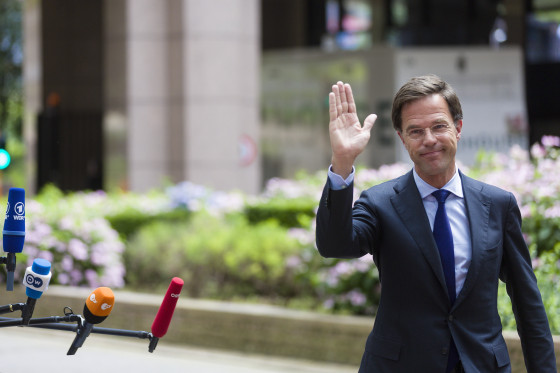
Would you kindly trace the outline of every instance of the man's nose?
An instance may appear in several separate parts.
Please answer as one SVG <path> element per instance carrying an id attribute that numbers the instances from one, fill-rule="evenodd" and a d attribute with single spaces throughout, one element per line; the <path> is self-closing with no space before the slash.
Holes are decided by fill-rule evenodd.
<path id="1" fill-rule="evenodd" d="M 423 141 L 425 143 L 429 143 L 429 144 L 437 142 L 437 138 L 436 137 L 431 131 L 431 129 L 427 128 L 426 128 L 424 132 L 424 136 Z"/>

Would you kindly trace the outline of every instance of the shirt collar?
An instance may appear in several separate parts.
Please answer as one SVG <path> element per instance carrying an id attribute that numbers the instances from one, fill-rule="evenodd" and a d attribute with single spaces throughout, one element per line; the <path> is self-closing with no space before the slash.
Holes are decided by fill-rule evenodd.
<path id="1" fill-rule="evenodd" d="M 457 167 L 456 166 L 454 175 L 442 189 L 446 189 L 458 197 L 463 198 L 463 192 L 461 179 L 459 175 Z M 426 182 L 419 176 L 413 167 L 413 176 L 417 187 L 420 193 L 422 200 L 438 189 L 432 186 Z"/>

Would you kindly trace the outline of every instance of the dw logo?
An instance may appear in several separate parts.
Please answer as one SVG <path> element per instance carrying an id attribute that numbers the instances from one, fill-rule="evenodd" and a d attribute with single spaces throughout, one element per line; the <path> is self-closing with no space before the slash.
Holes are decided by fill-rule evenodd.
<path id="1" fill-rule="evenodd" d="M 27 284 L 36 288 L 40 288 L 43 284 L 43 280 L 41 278 L 35 277 L 31 274 L 27 274 L 25 278 L 25 280 Z"/>

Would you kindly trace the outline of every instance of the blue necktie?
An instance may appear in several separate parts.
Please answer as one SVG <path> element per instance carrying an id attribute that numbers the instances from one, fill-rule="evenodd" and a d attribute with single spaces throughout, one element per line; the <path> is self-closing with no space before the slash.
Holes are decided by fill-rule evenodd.
<path id="1" fill-rule="evenodd" d="M 438 249 L 440 256 L 447 288 L 450 301 L 452 306 L 456 298 L 455 271 L 455 261 L 453 239 L 451 228 L 445 207 L 445 202 L 450 193 L 448 190 L 441 189 L 431 193 L 438 200 L 438 208 L 435 216 L 433 233 Z M 446 371 L 448 373 L 455 367 L 459 360 L 459 356 L 453 338 L 450 343 L 448 363 Z"/>
<path id="2" fill-rule="evenodd" d="M 455 264 L 453 238 L 449 221 L 445 207 L 445 202 L 450 193 L 449 191 L 442 189 L 435 191 L 431 194 L 438 200 L 438 207 L 434 222 L 433 234 L 439 251 L 440 256 L 449 297 L 452 305 L 454 302 L 456 297 L 455 274 Z"/>

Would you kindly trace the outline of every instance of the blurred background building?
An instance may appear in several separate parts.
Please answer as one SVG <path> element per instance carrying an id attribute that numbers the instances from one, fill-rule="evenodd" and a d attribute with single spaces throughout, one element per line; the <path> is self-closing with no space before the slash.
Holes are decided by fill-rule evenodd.
<path id="1" fill-rule="evenodd" d="M 459 157 L 464 164 L 472 162 L 477 149 L 504 151 L 514 143 L 527 147 L 545 134 L 560 134 L 560 93 L 556 85 L 560 80 L 560 0 L 67 0 L 24 0 L 24 131 L 27 148 L 28 187 L 36 190 L 50 181 L 65 190 L 124 188 L 141 192 L 168 182 L 187 180 L 219 189 L 239 189 L 253 194 L 260 190 L 265 180 L 276 176 L 291 177 L 300 169 L 314 171 L 326 168 L 330 160 L 327 95 L 336 79 L 352 83 L 362 119 L 372 111 L 379 114 L 371 145 L 359 161 L 374 168 L 386 163 L 406 160 L 390 122 L 391 97 L 401 84 L 411 76 L 427 73 L 439 74 L 456 88 L 465 108 L 465 131 Z"/>
<path id="2" fill-rule="evenodd" d="M 24 51 L 25 131 L 28 148 L 29 179 L 37 189 L 48 183 L 54 183 L 64 190 L 94 189 L 118 187 L 144 192 L 165 182 L 188 180 L 219 189 L 240 189 L 255 194 L 260 186 L 260 161 L 257 153 L 259 137 L 259 4 L 257 0 L 216 1 L 152 0 L 52 0 L 24 2 Z M 53 106 L 48 98 L 55 96 L 57 105 Z"/>

